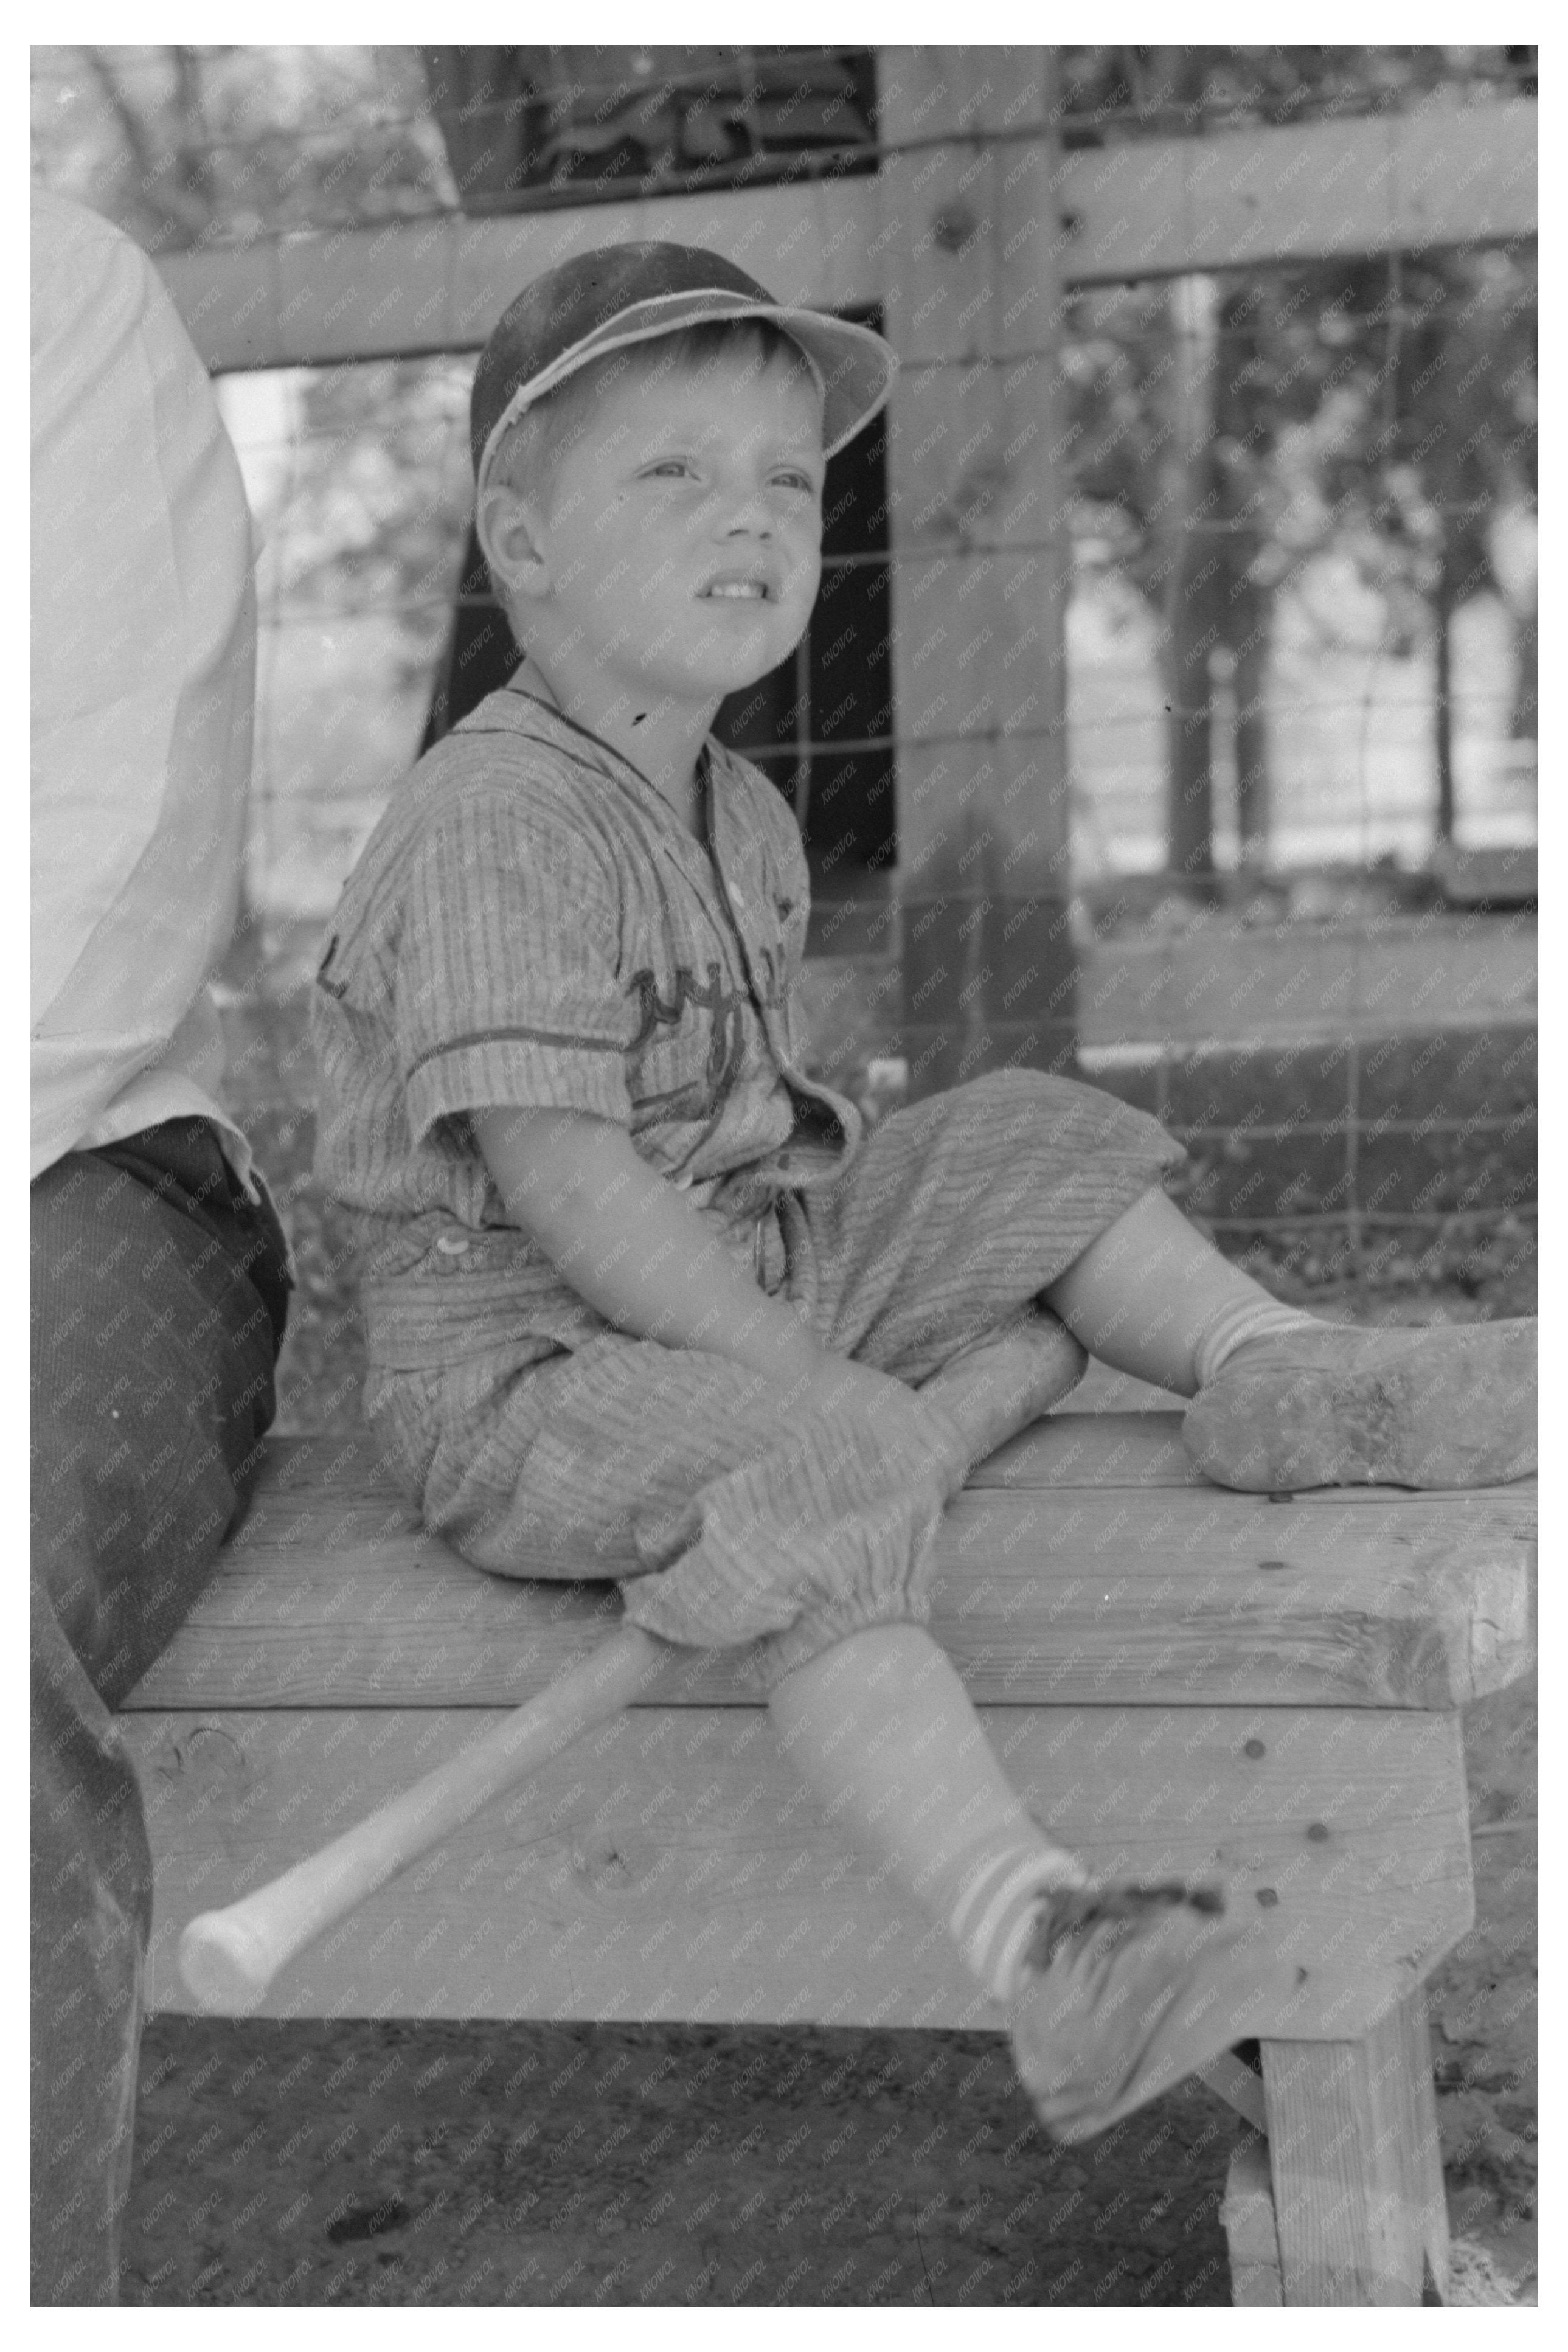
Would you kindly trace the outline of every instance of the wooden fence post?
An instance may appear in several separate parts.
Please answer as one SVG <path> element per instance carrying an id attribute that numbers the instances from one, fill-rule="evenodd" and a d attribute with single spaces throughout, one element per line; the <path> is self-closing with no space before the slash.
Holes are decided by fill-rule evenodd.
<path id="1" fill-rule="evenodd" d="M 1076 964 L 1070 929 L 1064 639 L 1070 562 L 1060 419 L 1063 229 L 1055 184 L 1045 47 L 888 47 L 879 53 L 882 220 L 879 239 L 885 326 L 903 362 L 889 415 L 889 482 L 903 1005 L 902 1040 L 916 1097 L 1008 1064 L 1040 1067 L 1062 1065 L 1076 1043 Z"/>

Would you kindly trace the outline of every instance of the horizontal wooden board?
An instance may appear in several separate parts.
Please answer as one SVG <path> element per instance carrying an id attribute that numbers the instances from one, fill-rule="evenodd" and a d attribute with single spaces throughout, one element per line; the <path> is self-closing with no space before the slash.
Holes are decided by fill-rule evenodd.
<path id="1" fill-rule="evenodd" d="M 574 255 L 624 241 L 674 240 L 727 253 L 767 284 L 776 299 L 844 310 L 879 300 L 879 271 L 870 255 L 881 215 L 875 179 L 865 176 L 683 196 L 667 196 L 468 218 L 453 211 L 416 215 L 370 226 L 276 236 L 160 257 L 160 269 L 199 352 L 210 370 L 224 371 L 479 349 L 522 285 Z"/>
<path id="2" fill-rule="evenodd" d="M 1063 206 L 1079 210 L 1079 226 L 1062 265 L 1068 282 L 1086 283 L 1530 236 L 1539 222 L 1536 177 L 1537 104 L 1521 99 L 1486 106 L 1427 104 L 1356 120 L 1228 130 L 1158 143 L 1142 142 L 1068 158 Z"/>
<path id="3" fill-rule="evenodd" d="M 763 280 L 779 299 L 842 309 L 879 304 L 907 240 L 888 226 L 899 173 L 467 219 L 450 212 L 162 256 L 159 266 L 203 359 L 216 371 L 479 348 L 520 286 L 572 253 L 626 239 L 670 238 L 726 252 Z M 1061 159 L 1051 178 L 1062 226 L 1061 274 L 1068 286 L 1532 236 L 1537 226 L 1537 103 L 1522 100 L 1482 106 L 1428 107 L 1352 121 L 1241 130 L 1075 151 Z M 962 330 L 950 339 L 955 358 L 967 348 Z"/>
<path id="4" fill-rule="evenodd" d="M 1317 1495 L 1283 1502 L 1225 1493 L 1190 1475 L 1174 1415 L 1065 1415 L 1033 1429 L 986 1464 L 949 1511 L 935 1549 L 932 1627 L 980 1700 L 1002 1703 L 1458 1705 L 1516 1676 L 1529 1661 L 1528 1567 L 1535 1520 L 1532 1486 L 1441 1496 Z M 471 1569 L 421 1528 L 365 1436 L 279 1442 L 248 1518 L 175 1642 L 127 1702 L 131 1707 L 518 1704 L 585 1652 L 619 1612 L 613 1587 L 517 1583 Z M 695 1654 L 670 1668 L 661 1700 L 740 1704 L 758 1695 L 748 1654 Z"/>
<path id="5" fill-rule="evenodd" d="M 909 1913 L 795 1780 L 760 1712 L 654 1709 L 622 1717 L 494 1805 L 302 1955 L 273 1987 L 268 2014 L 718 2020 L 957 2027 L 1001 2022 L 955 1965 L 944 1932 Z M 983 1719 L 1009 1774 L 1050 1831 L 1104 1874 L 1223 1873 L 1309 1974 L 1293 2037 L 1352 2037 L 1425 1973 L 1470 1923 L 1473 1903 L 1458 1719 L 1398 1711 L 990 1709 Z M 145 1716 L 124 1722 L 146 1797 L 157 1874 L 150 1985 L 155 2008 L 187 2006 L 173 1958 L 184 1920 L 254 1889 L 451 1753 L 495 1719 L 484 1711 Z"/>

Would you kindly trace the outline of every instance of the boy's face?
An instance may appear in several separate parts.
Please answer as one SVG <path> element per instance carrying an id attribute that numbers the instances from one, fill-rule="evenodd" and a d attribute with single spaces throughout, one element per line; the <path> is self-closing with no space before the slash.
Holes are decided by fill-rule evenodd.
<path id="1" fill-rule="evenodd" d="M 549 591 L 537 607 L 551 637 L 594 659 L 605 682 L 623 685 L 634 698 L 656 697 L 695 706 L 710 703 L 756 680 L 782 661 L 804 635 L 820 581 L 822 482 L 821 395 L 805 368 L 776 354 L 767 364 L 742 341 L 698 370 L 673 368 L 634 375 L 597 400 L 582 435 L 562 457 L 535 516 L 534 535 Z"/>

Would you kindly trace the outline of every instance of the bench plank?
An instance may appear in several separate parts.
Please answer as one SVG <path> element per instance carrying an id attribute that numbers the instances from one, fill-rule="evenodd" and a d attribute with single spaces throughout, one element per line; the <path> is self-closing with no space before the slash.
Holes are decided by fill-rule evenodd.
<path id="1" fill-rule="evenodd" d="M 1453 1706 L 1513 1679 L 1529 1662 L 1528 1573 L 1536 1517 L 1533 1485 L 1436 1497 L 1332 1492 L 1281 1501 L 1229 1494 L 1189 1475 L 1174 1415 L 1062 1416 L 1030 1432 L 985 1464 L 946 1516 L 933 1559 L 933 1628 L 980 1702 L 1207 1705 L 1216 1703 Z M 281 1441 L 273 1450 L 249 1516 L 171 1648 L 124 1704 L 129 1708 L 518 1704 L 586 1653 L 619 1612 L 612 1587 L 521 1583 L 472 1570 L 422 1529 L 366 1437 Z M 743 1654 L 697 1654 L 658 1696 L 699 1706 L 754 1701 L 756 1684 Z"/>
<path id="2" fill-rule="evenodd" d="M 267 2014 L 468 2016 L 984 2026 L 1000 2021 L 958 1970 L 944 1933 L 904 1916 L 791 1775 L 759 1710 L 657 1707 L 636 1710 L 567 1752 L 510 1800 L 491 1807 L 301 1957 L 273 1986 Z M 1310 1971 L 1294 2031 L 1305 2039 L 1361 2034 L 1465 1932 L 1474 1916 L 1459 1720 L 1403 1710 L 1053 1708 L 986 1710 L 987 1733 L 1042 1822 L 1099 1870 L 1152 1874 L 1223 1866 L 1271 1911 L 1289 1949 Z M 319 1710 L 122 1717 L 143 1785 L 157 1866 L 150 1986 L 155 2008 L 188 2009 L 173 1961 L 178 1930 L 194 1913 L 231 1901 L 314 1848 L 495 1720 L 486 1710 L 389 1710 L 379 1715 Z"/>

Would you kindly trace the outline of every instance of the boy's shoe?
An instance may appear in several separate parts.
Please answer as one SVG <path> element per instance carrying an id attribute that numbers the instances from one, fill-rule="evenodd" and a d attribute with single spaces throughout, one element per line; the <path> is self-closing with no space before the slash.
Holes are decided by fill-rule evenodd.
<path id="1" fill-rule="evenodd" d="M 1240 2040 L 1286 2028 L 1302 1971 L 1268 1948 L 1258 1921 L 1247 1931 L 1226 1919 L 1224 1893 L 1216 1886 L 1172 1882 L 1147 1886 L 1111 1882 L 1053 1895 L 1024 1959 L 1010 2021 L 1018 2074 L 1046 2130 L 1055 2138 L 1071 2142 L 1098 2133 L 1164 2093 Z"/>
<path id="2" fill-rule="evenodd" d="M 1530 1475 L 1536 1467 L 1537 1322 L 1525 1318 L 1488 1323 L 1367 1330 L 1327 1323 L 1240 1345 L 1188 1407 L 1182 1433 L 1189 1454 L 1208 1477 L 1226 1486 L 1251 1491 L 1279 1491 L 1340 1485 L 1384 1484 L 1423 1489 L 1491 1485 Z"/>

